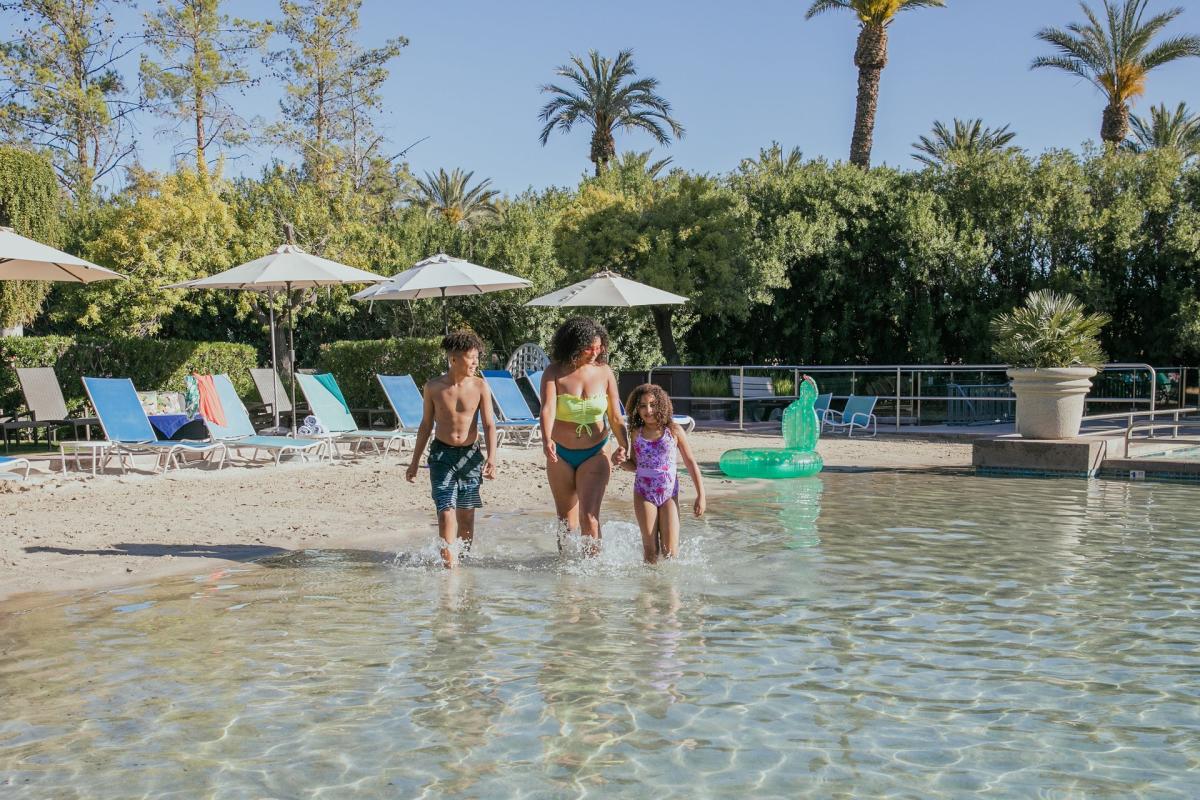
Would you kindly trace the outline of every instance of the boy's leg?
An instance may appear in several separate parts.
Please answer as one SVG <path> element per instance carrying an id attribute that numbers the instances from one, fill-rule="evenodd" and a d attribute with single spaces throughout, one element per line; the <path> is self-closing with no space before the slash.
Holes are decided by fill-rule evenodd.
<path id="1" fill-rule="evenodd" d="M 475 508 L 456 508 L 457 536 L 460 546 L 460 552 L 464 555 L 469 553 L 473 542 L 475 518 Z"/>
<path id="2" fill-rule="evenodd" d="M 654 504 L 634 491 L 634 509 L 641 533 L 645 563 L 652 564 L 657 562 L 659 553 L 658 528 L 660 515 L 659 510 Z"/>
<path id="3" fill-rule="evenodd" d="M 678 554 L 680 523 L 680 516 L 677 496 L 673 497 L 657 509 L 658 529 L 662 555 L 667 558 L 675 558 Z"/>
<path id="4" fill-rule="evenodd" d="M 438 519 L 439 535 L 443 543 L 440 549 L 440 553 L 444 564 L 448 568 L 453 568 L 458 564 L 456 555 L 457 545 L 455 541 L 458 533 L 457 511 L 453 508 L 438 511 Z"/>

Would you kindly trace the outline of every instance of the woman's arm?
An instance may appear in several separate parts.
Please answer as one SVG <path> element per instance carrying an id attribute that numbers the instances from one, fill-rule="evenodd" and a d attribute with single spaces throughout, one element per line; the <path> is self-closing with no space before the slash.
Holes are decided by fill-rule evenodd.
<path id="1" fill-rule="evenodd" d="M 617 448 L 613 455 L 613 463 L 624 462 L 629 450 L 629 444 L 625 418 L 620 414 L 621 402 L 619 396 L 615 375 L 609 366 L 604 366 L 607 373 L 607 384 L 606 389 L 608 400 L 608 415 L 610 424 L 617 442 Z"/>
<path id="2" fill-rule="evenodd" d="M 676 439 L 681 457 L 696 488 L 697 495 L 694 505 L 694 514 L 698 517 L 703 515 L 706 509 L 706 499 L 702 476 L 697 462 L 691 449 L 685 431 L 676 423 L 671 423 L 672 432 Z"/>
<path id="3" fill-rule="evenodd" d="M 557 397 L 557 390 L 555 380 L 557 369 L 556 365 L 550 365 L 542 374 L 540 392 L 542 400 L 541 409 L 539 417 L 542 436 L 543 450 L 548 463 L 555 463 L 559 460 L 551 437 L 556 417 Z"/>

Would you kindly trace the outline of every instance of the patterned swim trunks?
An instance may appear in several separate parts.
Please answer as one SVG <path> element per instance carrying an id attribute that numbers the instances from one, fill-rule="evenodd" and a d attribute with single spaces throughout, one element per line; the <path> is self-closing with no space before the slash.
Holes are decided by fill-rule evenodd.
<path id="1" fill-rule="evenodd" d="M 448 445 L 434 438 L 430 447 L 428 463 L 432 487 L 432 495 L 438 513 L 450 509 L 483 507 L 479 492 L 482 477 L 483 455 L 478 441 L 464 446 Z"/>

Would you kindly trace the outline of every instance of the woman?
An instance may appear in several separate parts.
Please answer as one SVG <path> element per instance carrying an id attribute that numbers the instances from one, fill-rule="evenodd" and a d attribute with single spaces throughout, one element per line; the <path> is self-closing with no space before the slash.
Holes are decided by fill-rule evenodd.
<path id="1" fill-rule="evenodd" d="M 542 404 L 540 418 L 549 481 L 558 516 L 569 531 L 577 530 L 594 541 L 593 552 L 600 537 L 600 507 L 610 478 L 612 462 L 623 463 L 626 457 L 628 440 L 619 402 L 615 376 L 607 364 L 608 335 L 604 327 L 590 318 L 574 317 L 562 323 L 551 341 L 551 364 L 544 372 L 541 385 Z M 617 448 L 610 461 L 606 446 L 610 438 L 610 428 Z"/>

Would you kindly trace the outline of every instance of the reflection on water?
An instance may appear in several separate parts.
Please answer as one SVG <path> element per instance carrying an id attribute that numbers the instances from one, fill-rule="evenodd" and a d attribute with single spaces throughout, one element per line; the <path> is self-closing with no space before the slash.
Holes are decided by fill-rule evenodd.
<path id="1" fill-rule="evenodd" d="M 451 797 L 643 797 L 691 786 L 696 796 L 896 796 L 1193 797 L 1200 791 L 1197 587 L 1200 535 L 1194 486 L 829 472 L 818 478 L 758 485 L 735 497 L 714 498 L 707 520 L 685 524 L 679 561 L 645 568 L 636 527 L 624 521 L 606 525 L 604 553 L 595 559 L 557 557 L 551 516 L 504 519 L 482 526 L 475 554 L 458 573 L 441 571 L 434 542 L 416 552 L 304 551 L 246 568 L 84 596 L 46 599 L 40 607 L 0 616 L 0 796 L 21 798 L 446 796 Z"/>

